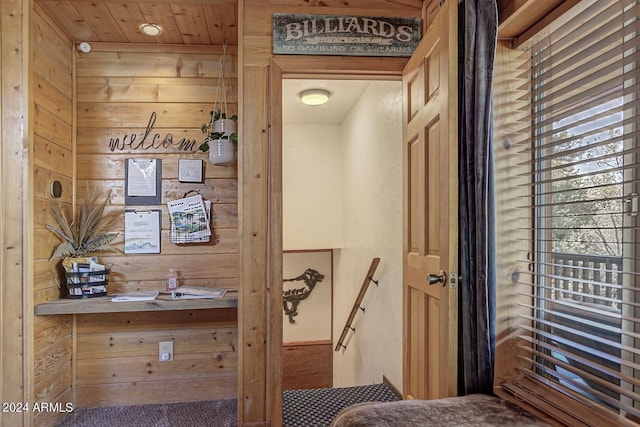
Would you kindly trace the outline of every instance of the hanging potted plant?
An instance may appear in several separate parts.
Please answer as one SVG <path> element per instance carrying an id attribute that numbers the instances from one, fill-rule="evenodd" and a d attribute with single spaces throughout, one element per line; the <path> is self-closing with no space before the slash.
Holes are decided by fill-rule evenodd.
<path id="1" fill-rule="evenodd" d="M 233 115 L 227 118 L 226 113 L 220 112 L 219 108 L 210 112 L 210 120 L 202 125 L 202 131 L 206 136 L 199 148 L 203 152 L 209 152 L 209 160 L 214 164 L 228 164 L 234 161 L 237 141 L 237 116 Z"/>
<path id="2" fill-rule="evenodd" d="M 95 190 L 87 192 L 85 199 L 76 217 L 70 220 L 60 204 L 52 200 L 49 207 L 56 224 L 45 224 L 45 227 L 62 241 L 55 247 L 49 260 L 61 260 L 62 274 L 66 288 L 64 295 L 68 298 L 86 298 L 106 295 L 107 278 L 109 271 L 99 263 L 95 253 L 105 251 L 115 251 L 112 243 L 119 234 L 113 231 L 119 217 L 115 212 L 108 214 L 103 213 L 108 201 L 108 195 L 103 201 L 99 200 L 99 193 Z"/>
<path id="3" fill-rule="evenodd" d="M 225 78 L 224 71 L 226 59 L 226 43 L 223 47 L 223 55 L 220 61 L 220 69 L 214 105 L 214 109 L 210 112 L 210 117 L 208 121 L 203 124 L 201 129 L 205 136 L 203 141 L 199 148 L 201 151 L 209 153 L 209 159 L 211 163 L 223 165 L 232 163 L 235 157 L 236 145 L 238 140 L 237 131 L 237 115 L 228 113 L 227 104 Z"/>

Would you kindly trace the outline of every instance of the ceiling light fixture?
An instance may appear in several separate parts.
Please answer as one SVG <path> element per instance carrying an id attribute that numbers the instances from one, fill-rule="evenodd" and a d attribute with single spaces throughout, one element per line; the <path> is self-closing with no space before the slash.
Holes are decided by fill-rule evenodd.
<path id="1" fill-rule="evenodd" d="M 321 105 L 327 103 L 331 94 L 328 90 L 322 89 L 310 89 L 300 92 L 299 95 L 300 99 L 303 104 L 313 106 Z"/>
<path id="2" fill-rule="evenodd" d="M 141 32 L 147 35 L 152 36 L 157 36 L 161 34 L 163 30 L 162 29 L 159 25 L 151 23 L 144 23 L 139 26 Z"/>
<path id="3" fill-rule="evenodd" d="M 89 42 L 82 42 L 77 45 L 77 50 L 83 53 L 87 54 L 91 52 L 92 48 Z"/>

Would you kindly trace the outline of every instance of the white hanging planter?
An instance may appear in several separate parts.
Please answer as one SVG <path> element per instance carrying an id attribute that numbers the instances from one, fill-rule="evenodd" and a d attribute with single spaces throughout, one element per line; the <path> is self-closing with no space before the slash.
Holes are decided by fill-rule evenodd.
<path id="1" fill-rule="evenodd" d="M 225 71 L 226 43 L 223 46 L 223 55 L 220 62 L 220 73 L 218 79 L 218 83 L 214 105 L 214 109 L 210 113 L 210 120 L 202 125 L 202 131 L 206 136 L 206 140 L 198 147 L 203 151 L 208 151 L 210 163 L 218 165 L 225 165 L 232 164 L 235 158 L 237 137 L 237 116 L 231 113 L 227 108 L 226 92 L 224 72 Z"/>
<path id="2" fill-rule="evenodd" d="M 232 163 L 235 157 L 235 144 L 228 138 L 231 134 L 236 132 L 237 124 L 235 120 L 229 119 L 220 119 L 213 122 L 213 131 L 222 134 L 222 138 L 209 141 L 209 159 L 212 164 L 219 164 L 219 165 Z"/>
<path id="3" fill-rule="evenodd" d="M 218 132 L 222 133 L 227 136 L 233 133 L 237 133 L 237 124 L 235 120 L 231 119 L 220 119 L 215 121 L 214 120 L 213 129 L 214 127 L 214 132 Z"/>
<path id="4" fill-rule="evenodd" d="M 218 139 L 214 140 L 209 140 L 209 159 L 212 164 L 224 165 L 225 164 L 231 164 L 235 157 L 235 144 L 228 139 Z"/>

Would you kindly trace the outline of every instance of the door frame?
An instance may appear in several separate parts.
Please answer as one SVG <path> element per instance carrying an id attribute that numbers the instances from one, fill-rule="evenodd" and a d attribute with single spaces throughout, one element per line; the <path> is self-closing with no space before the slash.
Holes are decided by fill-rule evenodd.
<path id="1" fill-rule="evenodd" d="M 272 386 L 268 387 L 274 394 L 270 402 L 274 407 L 282 407 L 282 349 L 283 341 L 282 330 L 283 326 L 282 299 L 283 241 L 282 232 L 283 215 L 282 208 L 282 79 L 383 80 L 401 81 L 403 69 L 410 58 L 379 57 L 289 56 L 281 55 L 271 59 L 269 70 L 269 134 L 267 152 L 267 266 L 268 282 L 271 286 L 269 326 L 273 329 L 267 332 L 272 341 L 268 347 L 269 355 L 268 359 L 272 368 L 268 380 Z"/>

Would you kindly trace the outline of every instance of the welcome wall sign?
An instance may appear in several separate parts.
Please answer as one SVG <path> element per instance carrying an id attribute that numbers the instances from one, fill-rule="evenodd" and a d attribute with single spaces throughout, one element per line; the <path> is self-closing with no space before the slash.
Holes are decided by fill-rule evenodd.
<path id="1" fill-rule="evenodd" d="M 129 134 L 125 134 L 120 137 L 111 137 L 108 144 L 110 152 L 119 151 L 134 151 L 138 150 L 140 151 L 165 149 L 176 149 L 180 151 L 194 153 L 199 150 L 198 141 L 194 139 L 184 138 L 174 142 L 172 133 L 168 133 L 161 140 L 161 134 L 156 132 L 152 134 L 155 124 L 157 116 L 155 110 L 151 115 L 144 132 L 140 134 L 133 133 Z"/>
<path id="2" fill-rule="evenodd" d="M 356 56 L 383 56 L 410 57 L 420 41 L 421 18 L 371 17 L 326 15 L 288 14 L 275 13 L 273 17 L 273 54 L 280 54 Z"/>

